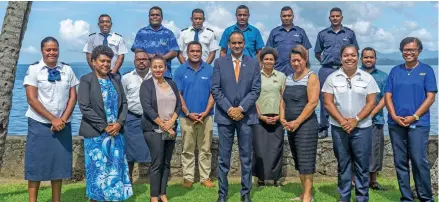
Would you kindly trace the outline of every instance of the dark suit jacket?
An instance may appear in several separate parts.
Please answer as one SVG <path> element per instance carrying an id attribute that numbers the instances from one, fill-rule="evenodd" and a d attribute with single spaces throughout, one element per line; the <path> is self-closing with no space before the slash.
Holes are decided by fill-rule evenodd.
<path id="1" fill-rule="evenodd" d="M 238 82 L 238 84 L 235 79 L 234 66 L 231 55 L 226 55 L 215 60 L 213 73 L 211 83 L 211 93 L 216 103 L 215 112 L 215 122 L 219 124 L 229 125 L 235 122 L 228 116 L 227 112 L 230 107 L 236 107 L 241 106 L 243 109 L 244 118 L 239 122 L 250 125 L 259 123 L 257 111 L 255 103 L 259 97 L 261 89 L 261 71 L 259 67 L 258 61 L 248 56 L 243 55 Z"/>
<path id="2" fill-rule="evenodd" d="M 104 103 L 100 86 L 96 73 L 92 72 L 81 77 L 78 92 L 78 99 L 79 107 L 82 113 L 82 118 L 79 131 L 79 136 L 90 137 L 96 137 L 101 135 L 105 130 L 108 125 L 104 108 Z M 127 115 L 128 109 L 126 97 L 122 87 L 121 81 L 119 75 L 109 73 L 108 77 L 112 82 L 118 94 L 118 117 L 117 121 L 122 127 L 119 133 L 123 133 L 123 126 Z"/>
<path id="3" fill-rule="evenodd" d="M 159 118 L 157 102 L 156 91 L 153 78 L 143 81 L 141 85 L 139 95 L 141 104 L 143 109 L 143 113 L 141 121 L 141 126 L 142 130 L 146 132 L 150 132 L 155 129 L 159 129 L 159 127 L 154 121 L 158 116 Z M 172 79 L 164 77 L 170 86 L 173 91 L 176 98 L 176 106 L 174 112 L 178 115 L 181 110 L 181 102 L 178 90 L 175 82 Z M 175 125 L 177 125 L 177 121 L 176 123 Z"/>

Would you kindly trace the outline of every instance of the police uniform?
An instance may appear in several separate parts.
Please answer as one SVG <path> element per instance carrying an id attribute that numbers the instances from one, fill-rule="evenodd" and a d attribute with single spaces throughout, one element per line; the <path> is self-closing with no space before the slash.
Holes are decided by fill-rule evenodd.
<path id="1" fill-rule="evenodd" d="M 123 134 L 126 140 L 125 145 L 127 162 L 151 162 L 150 152 L 143 135 L 143 132 L 140 126 L 141 124 L 141 119 L 143 111 L 140 101 L 139 94 L 140 87 L 143 81 L 149 79 L 152 75 L 150 70 L 145 77 L 146 78 L 142 78 L 138 75 L 135 69 L 133 71 L 125 73 L 122 77 L 122 80 L 121 80 L 124 91 L 126 95 L 128 106 L 128 112 L 126 120 L 124 126 L 125 129 Z"/>
<path id="2" fill-rule="evenodd" d="M 43 181 L 72 178 L 72 147 L 71 118 L 70 116 L 63 130 L 59 131 L 50 131 L 52 125 L 50 121 L 38 113 L 30 106 L 24 116 L 28 117 L 28 131 L 25 158 L 25 180 L 38 181 Z M 37 88 L 38 94 L 38 99 L 44 108 L 56 117 L 61 117 L 65 110 L 68 102 L 70 89 L 75 87 L 79 82 L 70 66 L 64 63 L 58 62 L 55 68 L 50 68 L 41 60 L 29 66 L 23 84 L 25 86 L 33 86 Z"/>
<path id="3" fill-rule="evenodd" d="M 321 67 L 319 70 L 318 75 L 320 83 L 320 87 L 322 88 L 328 76 L 336 70 L 341 67 L 340 52 L 342 47 L 349 44 L 354 44 L 359 50 L 359 48 L 354 31 L 347 27 L 342 26 L 339 32 L 335 33 L 331 27 L 326 28 L 318 33 L 315 48 L 315 53 L 321 53 Z M 329 126 L 328 119 L 328 115 L 324 106 L 323 101 L 323 95 L 321 92 L 320 101 L 320 130 L 326 130 Z"/>
<path id="4" fill-rule="evenodd" d="M 111 69 L 115 66 L 118 56 L 121 55 L 128 53 L 128 50 L 122 37 L 120 34 L 110 32 L 108 38 L 107 37 L 108 45 L 112 50 L 114 54 L 114 57 L 112 58 L 111 65 Z M 99 45 L 103 45 L 104 40 L 105 36 L 101 33 L 93 33 L 91 34 L 90 34 L 88 39 L 83 49 L 84 54 L 85 53 L 92 53 L 93 49 L 97 46 Z"/>
<path id="5" fill-rule="evenodd" d="M 219 49 L 218 43 L 217 41 L 213 30 L 209 28 L 203 27 L 199 30 L 198 35 L 198 40 L 201 44 L 202 48 L 202 60 L 206 62 L 210 53 Z M 187 61 L 188 58 L 187 53 L 187 46 L 189 42 L 196 40 L 196 29 L 192 26 L 189 27 L 182 30 L 178 39 L 178 43 L 179 47 L 182 52 L 184 57 Z"/>

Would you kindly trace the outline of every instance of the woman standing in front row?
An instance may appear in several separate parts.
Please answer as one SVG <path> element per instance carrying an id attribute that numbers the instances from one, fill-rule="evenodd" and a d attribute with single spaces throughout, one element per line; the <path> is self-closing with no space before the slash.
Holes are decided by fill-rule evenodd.
<path id="1" fill-rule="evenodd" d="M 144 132 L 145 139 L 150 150 L 152 163 L 150 170 L 150 201 L 155 202 L 161 201 L 168 202 L 166 194 L 168 179 L 170 172 L 170 163 L 175 145 L 175 141 L 177 125 L 176 120 L 181 109 L 181 105 L 180 96 L 175 82 L 168 78 L 163 77 L 166 71 L 165 59 L 161 56 L 154 56 L 151 60 L 151 65 L 150 69 L 153 77 L 142 82 L 139 94 L 140 100 L 143 110 L 143 114 L 141 122 L 141 126 Z"/>
<path id="2" fill-rule="evenodd" d="M 340 195 L 339 201 L 348 202 L 351 197 L 351 188 L 352 166 L 354 166 L 355 176 L 355 185 L 356 198 L 358 202 L 364 202 L 369 201 L 369 169 L 372 138 L 372 121 L 370 114 L 375 106 L 376 93 L 380 92 L 378 85 L 371 75 L 357 67 L 359 56 L 358 49 L 353 45 L 346 45 L 341 50 L 341 59 L 342 67 L 330 75 L 325 82 L 322 89 L 324 96 L 324 105 L 330 115 L 331 132 L 332 136 L 334 153 L 338 163 L 338 191 Z"/>
<path id="3" fill-rule="evenodd" d="M 90 201 L 120 201 L 128 199 L 133 193 L 128 173 L 128 166 L 125 151 L 125 141 L 121 133 L 123 133 L 123 127 L 127 114 L 127 102 L 120 79 L 120 75 L 111 73 L 111 58 L 114 56 L 112 50 L 107 46 L 99 45 L 92 50 L 91 59 L 93 67 L 92 72 L 81 77 L 78 93 L 78 100 L 80 109 L 83 114 L 79 131 L 79 135 L 84 137 L 84 152 L 86 176 L 86 194 Z"/>
<path id="4" fill-rule="evenodd" d="M 255 129 L 253 141 L 253 176 L 258 177 L 258 186 L 264 186 L 264 180 L 274 180 L 274 186 L 281 186 L 279 180 L 282 176 L 283 156 L 284 131 L 279 119 L 280 104 L 284 85 L 286 77 L 283 73 L 273 69 L 278 55 L 276 49 L 270 48 L 265 48 L 259 53 L 261 62 L 262 60 L 261 81 L 261 93 L 256 103 L 256 105 L 259 117 L 259 124 L 255 124 Z"/>
<path id="5" fill-rule="evenodd" d="M 302 188 L 303 193 L 298 197 L 291 199 L 299 201 L 312 202 L 312 186 L 313 174 L 315 170 L 318 136 L 318 125 L 317 118 L 315 111 L 319 99 L 320 85 L 317 75 L 309 69 L 308 50 L 301 45 L 297 45 L 292 51 L 290 55 L 290 60 L 294 73 L 288 76 L 285 83 L 285 89 L 283 93 L 283 101 L 281 104 L 281 123 L 287 131 L 290 148 L 295 164 L 295 168 L 299 171 Z"/>
<path id="6" fill-rule="evenodd" d="M 72 150 L 71 115 L 76 103 L 76 86 L 79 82 L 76 77 L 70 66 L 64 63 L 58 61 L 59 51 L 59 45 L 57 40 L 52 37 L 45 37 L 41 43 L 41 50 L 43 58 L 29 67 L 24 79 L 27 101 L 29 105 L 26 115 L 28 118 L 28 132 L 26 144 L 25 161 L 25 178 L 28 182 L 29 202 L 36 202 L 37 200 L 40 182 L 50 180 L 52 188 L 52 201 L 57 202 L 61 200 L 61 195 L 62 179 L 72 178 Z"/>
<path id="7" fill-rule="evenodd" d="M 400 50 L 405 63 L 392 68 L 387 81 L 386 88 L 385 100 L 388 111 L 388 122 L 389 132 L 392 144 L 395 168 L 398 180 L 401 196 L 400 201 L 414 201 L 412 192 L 410 188 L 410 180 L 409 159 L 412 164 L 412 171 L 419 200 L 425 202 L 434 201 L 431 185 L 429 164 L 427 158 L 427 150 L 430 128 L 430 114 L 429 109 L 434 102 L 437 91 L 436 77 L 432 67 L 417 60 L 421 52 L 423 47 L 421 42 L 418 38 L 408 37 L 401 41 L 400 46 Z"/>

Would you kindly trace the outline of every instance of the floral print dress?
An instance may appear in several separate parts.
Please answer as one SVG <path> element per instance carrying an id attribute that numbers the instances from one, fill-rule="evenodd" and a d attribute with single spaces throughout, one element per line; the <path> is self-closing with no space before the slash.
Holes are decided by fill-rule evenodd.
<path id="1" fill-rule="evenodd" d="M 113 137 L 106 132 L 97 137 L 84 139 L 84 153 L 86 173 L 86 194 L 89 199 L 100 201 L 120 201 L 128 199 L 133 193 L 132 186 L 129 179 L 128 166 L 125 154 L 125 142 L 124 137 L 120 134 Z M 106 116 L 108 123 L 112 123 L 116 122 L 118 114 L 118 95 L 110 79 L 99 79 L 104 105 Z"/>

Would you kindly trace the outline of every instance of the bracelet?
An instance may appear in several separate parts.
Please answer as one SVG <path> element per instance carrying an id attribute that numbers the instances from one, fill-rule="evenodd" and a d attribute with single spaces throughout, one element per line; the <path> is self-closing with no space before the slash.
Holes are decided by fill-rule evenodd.
<path id="1" fill-rule="evenodd" d="M 362 120 L 357 116 L 355 116 L 355 118 L 357 121 L 358 122 Z"/>

